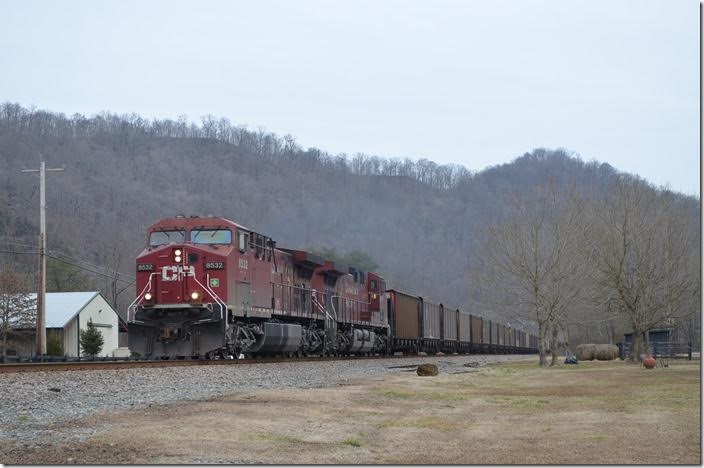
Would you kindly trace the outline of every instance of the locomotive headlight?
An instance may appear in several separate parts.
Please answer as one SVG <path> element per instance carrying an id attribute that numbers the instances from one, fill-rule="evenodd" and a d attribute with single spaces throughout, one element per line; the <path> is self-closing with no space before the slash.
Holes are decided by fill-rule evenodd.
<path id="1" fill-rule="evenodd" d="M 174 261 L 178 263 L 179 262 L 181 262 L 182 258 L 182 257 L 177 255 L 177 256 L 174 257 Z"/>
<path id="2" fill-rule="evenodd" d="M 180 249 L 176 249 L 174 252 L 175 257 L 176 256 L 180 256 L 182 255 L 182 251 Z"/>
<path id="3" fill-rule="evenodd" d="M 152 298 L 153 297 L 151 293 L 147 292 L 144 296 L 144 298 L 146 301 L 150 301 Z"/>
<path id="4" fill-rule="evenodd" d="M 193 291 L 190 296 L 193 301 L 198 300 L 200 296 L 200 293 L 196 291 Z"/>

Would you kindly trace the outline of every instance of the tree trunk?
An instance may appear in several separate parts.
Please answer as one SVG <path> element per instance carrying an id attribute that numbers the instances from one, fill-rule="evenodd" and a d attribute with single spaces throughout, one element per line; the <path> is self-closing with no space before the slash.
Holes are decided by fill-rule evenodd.
<path id="1" fill-rule="evenodd" d="M 649 330 L 643 333 L 644 341 L 644 346 L 643 353 L 649 356 L 651 355 L 650 341 L 649 336 Z"/>
<path id="2" fill-rule="evenodd" d="M 629 359 L 628 357 L 629 362 L 634 363 L 639 362 L 640 358 L 640 352 L 641 338 L 642 332 L 634 330 L 633 335 L 631 346 L 629 354 Z"/>
<path id="3" fill-rule="evenodd" d="M 7 353 L 7 340 L 8 330 L 4 330 L 3 335 L 3 357 L 5 357 L 7 356 L 6 351 Z"/>
<path id="4" fill-rule="evenodd" d="M 551 351 L 552 357 L 551 361 L 550 366 L 555 366 L 558 362 L 558 329 L 557 324 L 553 324 L 552 331 Z"/>
<path id="5" fill-rule="evenodd" d="M 546 358 L 547 350 L 547 345 L 546 341 L 547 335 L 547 328 L 545 323 L 539 323 L 539 366 L 547 366 L 547 356 Z"/>

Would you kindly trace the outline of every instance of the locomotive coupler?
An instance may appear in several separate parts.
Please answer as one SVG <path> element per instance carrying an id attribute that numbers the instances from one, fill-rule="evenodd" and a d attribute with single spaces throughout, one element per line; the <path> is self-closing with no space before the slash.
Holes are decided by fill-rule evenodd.
<path id="1" fill-rule="evenodd" d="M 181 328 L 170 326 L 165 326 L 160 330 L 160 334 L 157 340 L 161 342 L 172 342 L 181 340 L 188 341 L 190 338 L 190 332 L 186 332 Z"/>

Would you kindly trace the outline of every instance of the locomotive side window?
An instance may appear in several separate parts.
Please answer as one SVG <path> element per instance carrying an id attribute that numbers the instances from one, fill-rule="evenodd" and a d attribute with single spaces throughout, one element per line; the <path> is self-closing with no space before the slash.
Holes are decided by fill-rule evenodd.
<path id="1" fill-rule="evenodd" d="M 248 243 L 248 235 L 246 232 L 242 231 L 238 231 L 238 248 L 241 253 L 245 253 L 247 249 Z"/>
<path id="2" fill-rule="evenodd" d="M 334 288 L 337 281 L 337 277 L 330 275 L 325 275 L 324 282 L 325 286 L 329 287 L 330 288 Z"/>
<path id="3" fill-rule="evenodd" d="M 256 258 L 263 258 L 264 239 L 262 235 L 258 234 L 256 236 Z"/>
<path id="4" fill-rule="evenodd" d="M 149 246 L 151 247 L 173 243 L 183 243 L 185 240 L 185 230 L 166 230 L 160 229 L 152 232 L 149 237 Z"/>
<path id="5" fill-rule="evenodd" d="M 223 244 L 227 245 L 232 243 L 232 232 L 228 229 L 192 229 L 190 233 L 190 239 L 193 244 Z"/>
<path id="6" fill-rule="evenodd" d="M 249 247 L 250 251 L 254 252 L 255 259 L 257 256 L 256 243 L 258 234 L 255 232 L 251 232 L 250 237 Z"/>

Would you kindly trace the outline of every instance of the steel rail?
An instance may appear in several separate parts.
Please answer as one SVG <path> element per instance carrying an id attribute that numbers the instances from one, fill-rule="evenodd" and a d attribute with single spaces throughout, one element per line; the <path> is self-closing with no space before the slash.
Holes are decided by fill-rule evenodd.
<path id="1" fill-rule="evenodd" d="M 426 356 L 418 355 L 387 356 L 383 355 L 372 356 L 302 357 L 281 358 L 271 357 L 260 357 L 240 359 L 219 359 L 215 360 L 197 359 L 136 360 L 120 361 L 82 361 L 60 362 L 40 362 L 6 363 L 0 364 L 0 374 L 6 373 L 56 371 L 97 370 L 139 368 L 152 368 L 175 367 L 210 365 L 242 365 L 310 362 L 386 359 L 420 359 L 432 357 L 452 357 L 456 355 L 430 355 Z M 466 354 L 465 356 L 477 356 L 481 354 Z"/>

